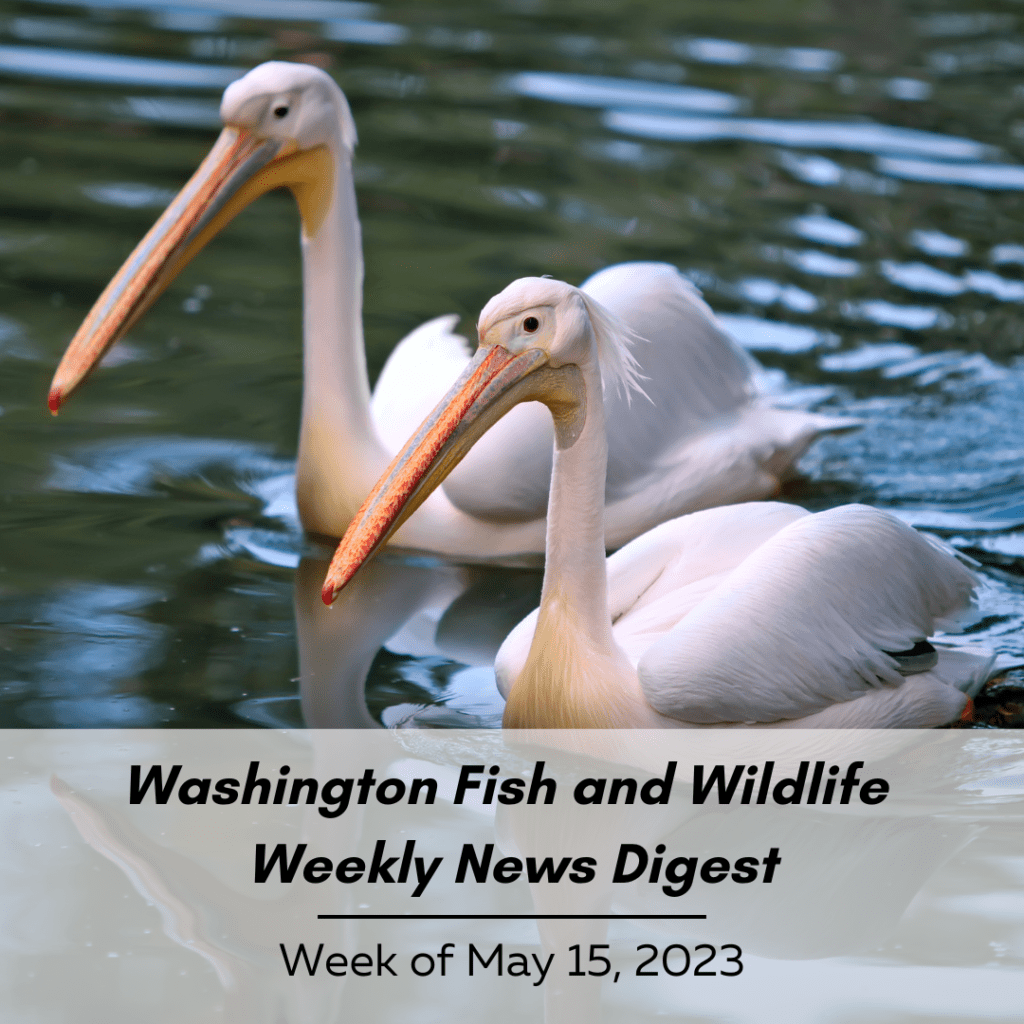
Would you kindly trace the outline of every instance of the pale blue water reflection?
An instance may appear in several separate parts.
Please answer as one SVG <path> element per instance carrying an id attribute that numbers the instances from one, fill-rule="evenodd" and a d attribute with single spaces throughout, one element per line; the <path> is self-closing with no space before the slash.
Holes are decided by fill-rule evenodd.
<path id="1" fill-rule="evenodd" d="M 605 264 L 628 259 L 668 260 L 700 286 L 733 335 L 762 362 L 761 385 L 780 402 L 860 417 L 863 430 L 818 444 L 785 498 L 820 508 L 856 498 L 882 505 L 950 540 L 984 565 L 978 632 L 1009 653 L 1024 654 L 1024 450 L 1018 425 L 1024 396 L 1024 231 L 1017 193 L 1024 185 L 1024 104 L 1021 14 L 994 0 L 951 13 L 935 3 L 827 8 L 825 17 L 798 3 L 616 6 L 502 2 L 462 9 L 439 3 L 92 0 L 87 4 L 6 0 L 0 6 L 0 473 L 0 687 L 0 724 L 19 725 L 389 724 L 495 725 L 501 710 L 487 667 L 500 638 L 537 597 L 537 569 L 487 570 L 391 560 L 402 596 L 375 596 L 373 622 L 330 642 L 305 600 L 312 550 L 299 535 L 291 491 L 300 386 L 297 223 L 288 198 L 267 196 L 203 253 L 55 422 L 44 414 L 45 388 L 62 348 L 104 283 L 213 141 L 222 86 L 265 58 L 305 59 L 329 68 L 349 95 L 360 132 L 356 171 L 367 258 L 366 335 L 373 373 L 400 336 L 430 316 L 457 311 L 468 329 L 485 298 L 522 273 L 550 273 L 578 282 Z"/>
<path id="2" fill-rule="evenodd" d="M 716 113 L 737 111 L 744 105 L 742 100 L 726 93 L 677 85 L 585 75 L 529 72 L 512 76 L 507 83 L 508 90 L 521 95 L 566 104 L 601 108 L 627 105 Z"/>
<path id="3" fill-rule="evenodd" d="M 0 72 L 8 75 L 80 81 L 119 85 L 141 85 L 182 89 L 197 89 L 222 88 L 243 74 L 244 68 L 203 66 L 192 63 L 152 60 L 127 56 L 47 49 L 36 47 L 8 47 L 0 47 Z"/>

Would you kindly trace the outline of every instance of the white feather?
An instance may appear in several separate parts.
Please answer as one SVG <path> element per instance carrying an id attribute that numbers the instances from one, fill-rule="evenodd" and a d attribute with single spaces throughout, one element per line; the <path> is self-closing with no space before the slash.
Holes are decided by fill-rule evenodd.
<path id="1" fill-rule="evenodd" d="M 582 303 L 592 328 L 604 390 L 618 392 L 629 406 L 635 393 L 643 397 L 653 404 L 642 383 L 645 379 L 631 348 L 640 340 L 626 323 L 582 290 L 574 290 L 575 295 Z"/>

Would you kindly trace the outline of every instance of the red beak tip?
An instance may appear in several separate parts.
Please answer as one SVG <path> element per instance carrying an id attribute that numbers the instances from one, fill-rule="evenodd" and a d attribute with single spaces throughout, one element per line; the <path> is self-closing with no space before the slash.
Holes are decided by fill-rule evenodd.
<path id="1" fill-rule="evenodd" d="M 49 394 L 47 403 L 49 409 L 53 415 L 57 415 L 63 400 L 62 389 L 58 387 L 52 389 Z"/>
<path id="2" fill-rule="evenodd" d="M 324 604 L 329 607 L 333 604 L 336 596 L 336 592 L 333 586 L 329 584 L 325 584 L 322 590 L 321 596 Z"/>

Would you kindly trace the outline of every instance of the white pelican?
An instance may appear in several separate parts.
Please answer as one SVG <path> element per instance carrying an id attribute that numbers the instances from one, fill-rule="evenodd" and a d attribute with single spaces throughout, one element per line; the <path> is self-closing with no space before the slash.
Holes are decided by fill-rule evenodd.
<path id="1" fill-rule="evenodd" d="M 270 61 L 227 87 L 220 110 L 225 127 L 205 161 L 110 282 L 72 341 L 53 379 L 48 405 L 55 413 L 101 357 L 143 314 L 196 253 L 245 206 L 270 189 L 285 186 L 293 191 L 301 214 L 304 299 L 304 390 L 296 480 L 300 518 L 308 531 L 340 537 L 372 483 L 470 357 L 465 340 L 451 332 L 457 317 L 440 317 L 420 327 L 398 345 L 384 369 L 371 402 L 362 335 L 362 253 L 352 169 L 356 132 L 344 94 L 326 73 L 306 65 Z M 653 404 L 610 397 L 612 421 L 608 492 L 608 542 L 615 547 L 670 516 L 702 507 L 772 494 L 791 465 L 820 432 L 854 427 L 854 421 L 767 408 L 753 400 L 747 358 L 720 329 L 694 288 L 667 265 L 644 263 L 614 266 L 592 277 L 585 288 L 620 314 L 643 340 L 637 350 Z M 543 551 L 552 428 L 543 408 L 522 407 L 483 442 L 442 492 L 434 496 L 402 530 L 395 543 L 457 557 L 492 558 Z"/>
<path id="2" fill-rule="evenodd" d="M 480 348 L 474 360 L 368 497 L 335 554 L 322 594 L 327 603 L 494 418 L 517 401 L 540 400 L 551 410 L 556 440 L 548 514 L 545 573 L 540 608 L 511 631 L 495 660 L 499 686 L 506 698 L 505 727 L 671 727 L 754 724 L 818 727 L 931 727 L 955 720 L 969 704 L 964 691 L 980 687 L 993 660 L 991 653 L 933 646 L 926 639 L 966 609 L 977 580 L 950 554 L 885 512 L 853 504 L 813 515 L 784 503 L 754 503 L 697 512 L 665 523 L 605 559 L 603 483 L 607 453 L 602 385 L 635 386 L 636 374 L 625 327 L 584 292 L 554 280 L 525 277 L 488 302 L 479 321 Z"/>

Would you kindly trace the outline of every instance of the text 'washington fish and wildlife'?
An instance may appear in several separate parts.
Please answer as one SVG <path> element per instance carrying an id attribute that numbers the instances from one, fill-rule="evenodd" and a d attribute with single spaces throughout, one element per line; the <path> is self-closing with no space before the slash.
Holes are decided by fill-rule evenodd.
<path id="1" fill-rule="evenodd" d="M 151 799 L 155 804 L 215 805 L 316 805 L 318 813 L 325 818 L 339 817 L 352 805 L 435 804 L 440 787 L 434 777 L 379 779 L 372 768 L 366 768 L 359 777 L 332 778 L 322 783 L 313 777 L 291 777 L 291 765 L 281 765 L 276 780 L 260 775 L 260 761 L 251 761 L 244 778 L 182 777 L 183 765 L 152 765 L 144 777 L 142 765 L 131 765 L 129 801 L 133 806 Z M 693 804 L 845 804 L 855 800 L 871 806 L 885 801 L 891 788 L 885 778 L 860 779 L 864 761 L 851 761 L 845 767 L 821 761 L 800 761 L 795 773 L 781 778 L 774 761 L 768 760 L 760 764 L 694 765 L 690 797 Z M 462 765 L 451 802 L 511 805 L 555 804 L 559 780 L 545 775 L 546 761 L 536 761 L 531 776 L 501 775 L 501 765 Z M 667 761 L 664 774 L 647 779 L 586 777 L 576 782 L 571 791 L 574 805 L 668 804 L 677 780 L 678 761 Z"/>

